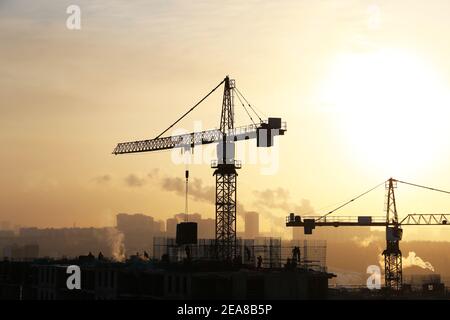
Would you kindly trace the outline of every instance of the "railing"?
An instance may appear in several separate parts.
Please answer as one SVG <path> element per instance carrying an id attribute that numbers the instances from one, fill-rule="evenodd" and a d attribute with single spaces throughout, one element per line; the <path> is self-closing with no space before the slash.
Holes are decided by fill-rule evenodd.
<path id="1" fill-rule="evenodd" d="M 223 132 L 217 129 L 203 131 L 173 136 L 162 137 L 155 139 L 151 139 L 119 143 L 114 150 L 112 154 L 120 154 L 144 152 L 177 148 L 191 148 L 197 145 L 203 145 L 221 141 L 223 138 Z M 226 133 L 228 138 L 232 140 L 237 141 L 256 138 L 257 129 L 261 127 L 261 123 L 258 123 L 229 129 Z M 269 130 L 274 130 L 273 135 L 277 135 L 282 134 L 283 131 L 286 131 L 286 122 L 282 122 L 281 129 L 266 129 Z M 262 123 L 267 124 L 268 120 Z"/>
<path id="2" fill-rule="evenodd" d="M 242 126 L 236 127 L 227 131 L 227 135 L 231 137 L 235 136 L 237 137 L 248 134 L 256 133 L 256 130 L 261 127 L 261 124 L 268 124 L 268 120 L 265 120 L 260 123 L 253 124 Z M 276 130 L 287 131 L 287 125 L 286 121 L 281 123 L 281 128 L 279 129 L 273 129 L 271 130 Z"/>
<path id="3" fill-rule="evenodd" d="M 401 220 L 400 224 L 405 225 L 447 225 L 449 222 L 450 214 L 409 214 L 402 220 Z"/>
<path id="4" fill-rule="evenodd" d="M 286 217 L 286 224 L 298 224 L 303 225 L 305 220 L 310 219 L 314 220 L 315 224 L 329 225 L 335 224 L 339 225 L 339 224 L 372 225 L 386 224 L 386 218 L 383 216 L 334 216 L 330 217 L 310 216 L 305 216 L 291 215 Z M 397 223 L 400 225 L 450 225 L 450 214 L 409 214 Z M 391 221 L 389 225 L 394 224 Z"/>
<path id="5" fill-rule="evenodd" d="M 374 223 L 376 224 L 385 223 L 387 219 L 383 216 L 334 216 L 330 217 L 312 216 L 286 216 L 286 223 L 303 223 L 307 219 L 311 219 L 315 221 L 315 223 L 333 224 L 334 223 L 347 223 L 362 224 L 360 225 Z"/>
<path id="6" fill-rule="evenodd" d="M 242 168 L 242 164 L 241 160 L 233 160 L 233 162 L 231 163 L 226 163 L 229 164 L 234 164 L 234 165 L 236 169 L 240 169 Z M 211 160 L 211 168 L 217 168 L 218 166 L 222 161 L 215 160 Z"/>

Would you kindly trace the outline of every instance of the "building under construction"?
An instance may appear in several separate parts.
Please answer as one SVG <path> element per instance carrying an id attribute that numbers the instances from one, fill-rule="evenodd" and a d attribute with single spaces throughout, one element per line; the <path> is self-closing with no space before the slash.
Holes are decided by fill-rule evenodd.
<path id="1" fill-rule="evenodd" d="M 177 245 L 174 239 L 160 238 L 154 241 L 155 256 L 160 255 L 161 259 L 154 259 L 141 255 L 134 255 L 124 262 L 116 262 L 92 255 L 81 256 L 77 259 L 69 259 L 55 260 L 43 259 L 32 261 L 0 261 L 0 299 L 71 300 L 147 299 L 151 300 L 168 299 L 190 300 L 195 299 L 213 300 L 218 299 L 283 299 L 287 300 L 310 299 L 326 299 L 328 292 L 328 281 L 333 275 L 326 272 L 325 259 L 326 247 L 324 242 L 294 243 L 293 247 L 277 239 L 263 239 L 240 241 L 238 247 L 243 254 L 241 261 L 222 261 L 213 254 L 213 240 L 199 240 L 196 245 L 184 246 Z M 80 290 L 69 290 L 66 285 L 68 265 L 77 265 L 81 268 L 82 281 Z M 244 258 L 247 246 L 250 254 Z"/>
<path id="2" fill-rule="evenodd" d="M 237 244 L 237 255 L 234 262 L 249 269 L 260 269 L 299 268 L 305 270 L 312 270 L 320 272 L 326 272 L 326 242 L 318 240 L 313 241 L 305 240 L 297 240 L 287 241 L 280 238 L 269 238 L 262 237 L 254 239 L 238 239 Z M 214 239 L 199 239 L 196 244 L 192 244 L 181 246 L 177 243 L 175 238 L 159 237 L 154 239 L 153 252 L 153 258 L 157 260 L 164 260 L 172 262 L 195 261 L 213 261 L 217 258 L 216 251 L 216 243 Z"/>

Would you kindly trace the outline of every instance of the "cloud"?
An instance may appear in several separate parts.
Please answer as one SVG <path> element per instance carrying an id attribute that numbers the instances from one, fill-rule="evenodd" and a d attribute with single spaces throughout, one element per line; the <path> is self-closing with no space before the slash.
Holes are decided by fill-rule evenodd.
<path id="1" fill-rule="evenodd" d="M 266 189 L 262 191 L 253 191 L 256 198 L 255 205 L 258 207 L 264 207 L 270 209 L 282 209 L 286 211 L 292 210 L 292 206 L 288 203 L 289 197 L 289 191 L 280 187 L 275 189 Z"/>
<path id="2" fill-rule="evenodd" d="M 271 210 L 278 209 L 282 210 L 287 213 L 290 212 L 295 212 L 299 214 L 306 215 L 310 215 L 315 213 L 314 209 L 311 205 L 310 201 L 306 199 L 301 199 L 300 204 L 298 204 L 294 201 L 291 201 L 289 191 L 283 188 L 279 187 L 274 189 L 266 189 L 262 191 L 253 191 L 256 198 L 254 205 L 261 209 L 266 209 Z"/>
<path id="3" fill-rule="evenodd" d="M 159 177 L 159 170 L 158 168 L 154 168 L 151 172 L 147 174 L 147 177 L 151 179 L 155 179 Z"/>
<path id="4" fill-rule="evenodd" d="M 294 212 L 296 212 L 303 215 L 311 215 L 315 214 L 315 211 L 313 207 L 308 199 L 301 199 L 300 205 L 298 205 L 294 204 L 293 208 Z"/>
<path id="5" fill-rule="evenodd" d="M 146 180 L 145 178 L 141 178 L 134 174 L 130 174 L 124 179 L 127 186 L 132 187 L 141 187 L 145 185 L 146 184 Z"/>
<path id="6" fill-rule="evenodd" d="M 54 191 L 60 187 L 60 184 L 58 180 L 52 177 L 44 175 L 45 174 L 40 173 L 36 173 L 29 176 L 27 178 L 24 182 L 23 186 L 23 190 L 26 192 L 31 192 L 37 190 L 48 192 Z"/>
<path id="7" fill-rule="evenodd" d="M 295 201 L 292 201 L 288 190 L 280 187 L 273 189 L 266 189 L 262 191 L 254 191 L 255 199 L 253 205 L 258 208 L 258 211 L 262 218 L 269 220 L 272 233 L 281 235 L 286 232 L 285 223 L 285 217 L 291 212 L 303 215 L 308 214 L 314 214 L 314 209 L 311 205 L 309 200 L 303 198 L 298 205 Z"/>
<path id="8" fill-rule="evenodd" d="M 93 181 L 99 184 L 104 184 L 110 182 L 112 179 L 111 175 L 107 174 L 103 174 L 105 175 L 96 176 L 98 177 L 93 178 Z"/>
<path id="9" fill-rule="evenodd" d="M 160 169 L 156 168 L 147 174 L 142 174 L 142 175 L 131 173 L 124 177 L 123 179 L 127 187 L 142 187 L 152 180 L 157 180 L 159 177 L 159 170 Z M 113 176 L 110 174 L 104 174 L 96 176 L 91 180 L 96 183 L 102 185 L 109 183 L 113 180 Z"/>
<path id="10" fill-rule="evenodd" d="M 360 247 L 366 248 L 370 245 L 372 244 L 376 244 L 380 243 L 383 239 L 384 237 L 384 233 L 379 231 L 370 231 L 370 234 L 366 236 L 354 236 L 350 239 L 353 241 Z"/>
<path id="11" fill-rule="evenodd" d="M 211 203 L 215 202 L 215 186 L 204 186 L 202 180 L 197 178 L 193 178 L 189 183 L 189 187 L 188 192 L 190 197 L 197 201 L 205 201 Z M 166 177 L 161 180 L 161 185 L 164 190 L 175 192 L 177 195 L 184 196 L 185 192 L 185 180 L 178 177 L 174 178 Z"/>
<path id="12" fill-rule="evenodd" d="M 203 201 L 211 204 L 215 204 L 215 186 L 208 185 L 204 185 L 202 180 L 197 178 L 193 178 L 189 183 L 189 196 L 197 201 Z M 175 178 L 170 177 L 166 177 L 161 179 L 161 185 L 164 190 L 174 192 L 178 195 L 184 197 L 185 193 L 185 180 L 179 177 Z M 238 201 L 236 205 L 236 210 L 238 215 L 244 218 L 247 211 L 243 204 Z"/>
<path id="13" fill-rule="evenodd" d="M 260 214 L 262 219 L 268 220 L 270 224 L 272 233 L 282 234 L 286 231 L 285 226 L 285 217 L 289 212 L 308 213 L 314 213 L 314 209 L 311 205 L 309 200 L 302 199 L 299 205 L 290 200 L 289 191 L 283 188 L 276 188 L 274 189 L 268 189 L 253 192 L 256 198 L 253 204 L 257 209 L 256 211 Z M 126 179 L 129 186 L 138 187 L 145 185 L 149 179 L 154 179 L 156 184 L 159 184 L 162 189 L 166 191 L 172 192 L 179 196 L 184 197 L 185 193 L 185 179 L 178 177 L 160 176 L 157 169 L 145 177 L 141 178 L 131 173 Z M 190 198 L 194 200 L 211 204 L 215 204 L 215 185 L 205 185 L 202 179 L 194 178 L 189 180 L 188 193 Z M 237 214 L 243 218 L 248 211 L 242 202 L 238 201 L 236 205 Z M 281 210 L 283 214 L 276 214 L 274 210 Z"/>
<path id="14" fill-rule="evenodd" d="M 184 183 L 182 179 L 177 177 L 178 178 L 176 178 L 164 177 L 161 182 L 161 186 L 164 190 L 176 192 L 179 195 L 183 195 L 184 185 Z"/>

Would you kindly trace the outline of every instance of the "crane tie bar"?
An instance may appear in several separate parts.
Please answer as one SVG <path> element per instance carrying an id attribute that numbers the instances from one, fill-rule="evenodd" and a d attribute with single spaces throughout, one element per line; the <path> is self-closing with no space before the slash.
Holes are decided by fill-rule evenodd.
<path id="1" fill-rule="evenodd" d="M 186 116 L 192 111 L 208 97 L 218 88 L 225 82 L 225 79 L 224 79 L 213 89 L 205 96 L 198 102 L 185 113 L 172 124 L 166 129 L 153 139 L 157 139 L 160 137 L 169 130 Z"/>

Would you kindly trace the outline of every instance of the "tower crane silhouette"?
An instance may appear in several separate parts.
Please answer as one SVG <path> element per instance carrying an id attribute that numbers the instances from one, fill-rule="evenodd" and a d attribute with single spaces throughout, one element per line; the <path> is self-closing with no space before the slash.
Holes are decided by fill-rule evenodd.
<path id="1" fill-rule="evenodd" d="M 271 147 L 275 136 L 282 135 L 287 131 L 285 122 L 280 118 L 269 118 L 264 122 L 259 115 L 235 85 L 235 81 L 226 76 L 218 85 L 166 129 L 153 139 L 118 143 L 113 152 L 114 155 L 148 152 L 178 148 L 188 150 L 200 145 L 217 143 L 217 160 L 212 161 L 211 166 L 214 170 L 216 184 L 215 193 L 215 231 L 216 255 L 219 260 L 233 260 L 236 256 L 237 241 L 236 234 L 237 184 L 237 169 L 241 169 L 241 162 L 235 159 L 235 142 L 252 139 L 257 139 L 257 147 Z M 220 129 L 215 129 L 174 136 L 162 136 L 184 118 L 221 86 L 224 86 L 220 123 Z M 234 96 L 236 95 L 253 124 L 235 128 Z M 260 120 L 256 124 L 251 115 L 251 110 Z"/>
<path id="2" fill-rule="evenodd" d="M 398 183 L 443 193 L 450 194 L 450 191 L 443 190 L 403 181 L 391 178 L 386 181 L 353 198 L 322 216 L 314 217 L 301 217 L 292 213 L 286 218 L 286 227 L 304 227 L 304 234 L 312 234 L 314 227 L 329 227 L 352 226 L 367 227 L 369 226 L 386 228 L 386 247 L 383 252 L 385 268 L 385 287 L 394 291 L 400 291 L 402 287 L 402 254 L 400 248 L 403 232 L 402 226 L 419 226 L 442 225 L 448 225 L 450 214 L 408 214 L 400 221 L 398 217 L 395 191 Z M 386 213 L 385 217 L 381 216 L 375 217 L 370 216 L 344 217 L 329 216 L 333 213 L 383 185 L 385 185 L 386 191 Z"/>

